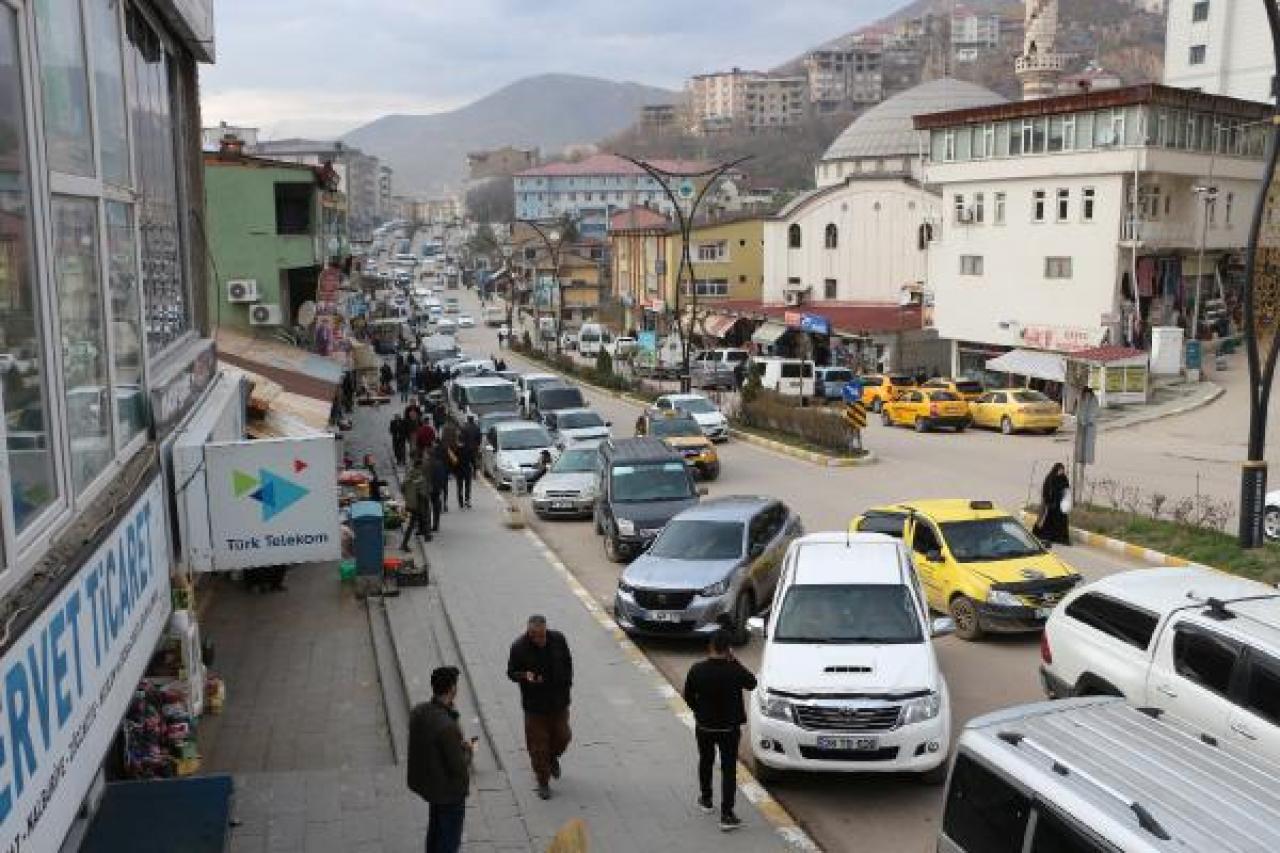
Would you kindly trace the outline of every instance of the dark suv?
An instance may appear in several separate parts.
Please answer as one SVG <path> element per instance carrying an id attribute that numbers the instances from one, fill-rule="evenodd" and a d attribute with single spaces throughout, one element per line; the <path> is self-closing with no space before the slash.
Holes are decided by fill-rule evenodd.
<path id="1" fill-rule="evenodd" d="M 640 437 L 629 439 L 610 439 L 599 444 L 600 461 L 596 469 L 596 502 L 593 519 L 596 532 L 603 535 L 606 557 L 615 562 L 624 562 L 644 551 L 672 517 L 696 503 L 705 490 L 697 488 L 681 454 L 656 438 Z"/>

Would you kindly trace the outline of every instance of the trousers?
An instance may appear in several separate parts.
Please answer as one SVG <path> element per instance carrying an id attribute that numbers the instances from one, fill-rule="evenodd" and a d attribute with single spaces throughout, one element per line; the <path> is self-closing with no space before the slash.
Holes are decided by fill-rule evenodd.
<path id="1" fill-rule="evenodd" d="M 569 724 L 569 707 L 547 714 L 524 713 L 526 744 L 534 774 L 539 785 L 549 785 L 552 760 L 557 759 L 564 753 L 571 740 L 571 730 Z"/>
<path id="2" fill-rule="evenodd" d="M 426 853 L 458 853 L 461 847 L 465 814 L 465 803 L 429 803 L 429 819 L 425 847 Z"/>
<path id="3" fill-rule="evenodd" d="M 400 550 L 404 551 L 408 550 L 409 541 L 415 529 L 421 539 L 427 540 L 431 535 L 430 527 L 425 513 L 420 511 L 410 511 L 409 518 L 405 524 Z"/>
<path id="4" fill-rule="evenodd" d="M 698 754 L 698 778 L 702 797 L 709 800 L 712 796 L 712 778 L 717 748 L 719 752 L 719 763 L 721 771 L 722 814 L 732 813 L 734 809 L 736 789 L 736 765 L 740 734 L 740 728 L 736 726 L 726 731 L 708 731 L 697 727 L 695 731 Z"/>
<path id="5" fill-rule="evenodd" d="M 454 473 L 454 477 L 456 484 L 458 506 L 470 505 L 471 501 L 472 485 L 473 475 L 471 470 L 466 468 L 460 468 Z"/>

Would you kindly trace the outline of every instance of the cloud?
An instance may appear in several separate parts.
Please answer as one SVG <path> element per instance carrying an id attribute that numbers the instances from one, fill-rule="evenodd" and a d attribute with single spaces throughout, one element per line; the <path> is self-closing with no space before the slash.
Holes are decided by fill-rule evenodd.
<path id="1" fill-rule="evenodd" d="M 544 72 L 568 72 L 677 88 L 688 75 L 726 67 L 769 68 L 807 49 L 891 12 L 900 0 L 624 0 L 230 0 L 221 0 L 215 5 L 218 63 L 202 72 L 204 121 L 255 124 L 277 136 L 286 125 L 291 133 L 334 134 L 389 112 L 433 112 L 467 103 L 517 79 Z"/>

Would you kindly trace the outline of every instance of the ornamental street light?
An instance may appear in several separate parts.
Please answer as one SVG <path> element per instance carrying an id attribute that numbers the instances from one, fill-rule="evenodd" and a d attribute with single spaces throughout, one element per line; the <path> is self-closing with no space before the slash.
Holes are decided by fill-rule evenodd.
<path id="1" fill-rule="evenodd" d="M 660 169 L 647 162 L 624 155 L 618 155 L 645 171 L 662 189 L 673 207 L 681 237 L 681 254 L 679 267 L 675 276 L 674 320 L 681 345 L 682 366 L 680 380 L 682 393 L 691 390 L 690 363 L 690 343 L 695 329 L 697 306 L 697 289 L 690 249 L 691 234 L 698 208 L 708 192 L 725 174 L 751 158 L 743 157 L 701 172 L 678 173 Z M 683 274 L 687 267 L 691 303 L 687 329 L 681 325 L 681 305 Z M 703 180 L 701 188 L 696 185 L 695 180 Z M 676 187 L 672 186 L 672 180 L 678 180 Z"/>

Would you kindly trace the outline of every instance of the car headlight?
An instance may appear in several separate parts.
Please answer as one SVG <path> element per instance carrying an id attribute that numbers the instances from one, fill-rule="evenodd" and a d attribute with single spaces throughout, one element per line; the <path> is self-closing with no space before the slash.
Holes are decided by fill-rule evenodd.
<path id="1" fill-rule="evenodd" d="M 722 596 L 729 590 L 730 579 L 727 577 L 720 581 L 706 587 L 699 592 L 700 597 L 713 598 Z"/>
<path id="2" fill-rule="evenodd" d="M 926 721 L 935 718 L 941 710 L 941 695 L 936 692 L 932 692 L 927 695 L 910 700 L 903 704 L 901 724 L 904 726 Z"/>
<path id="3" fill-rule="evenodd" d="M 765 690 L 758 690 L 757 695 L 758 706 L 762 715 L 775 719 L 786 721 L 791 721 L 791 703 L 786 699 L 775 695 Z"/>
<path id="4" fill-rule="evenodd" d="M 1023 602 L 1014 594 L 1004 590 L 993 589 L 988 592 L 986 600 L 988 604 L 1001 606 L 1016 607 L 1023 606 Z"/>
<path id="5" fill-rule="evenodd" d="M 622 518 L 618 518 L 616 521 L 616 526 L 619 534 L 626 536 L 634 536 L 636 531 L 635 524 L 630 520 Z"/>

